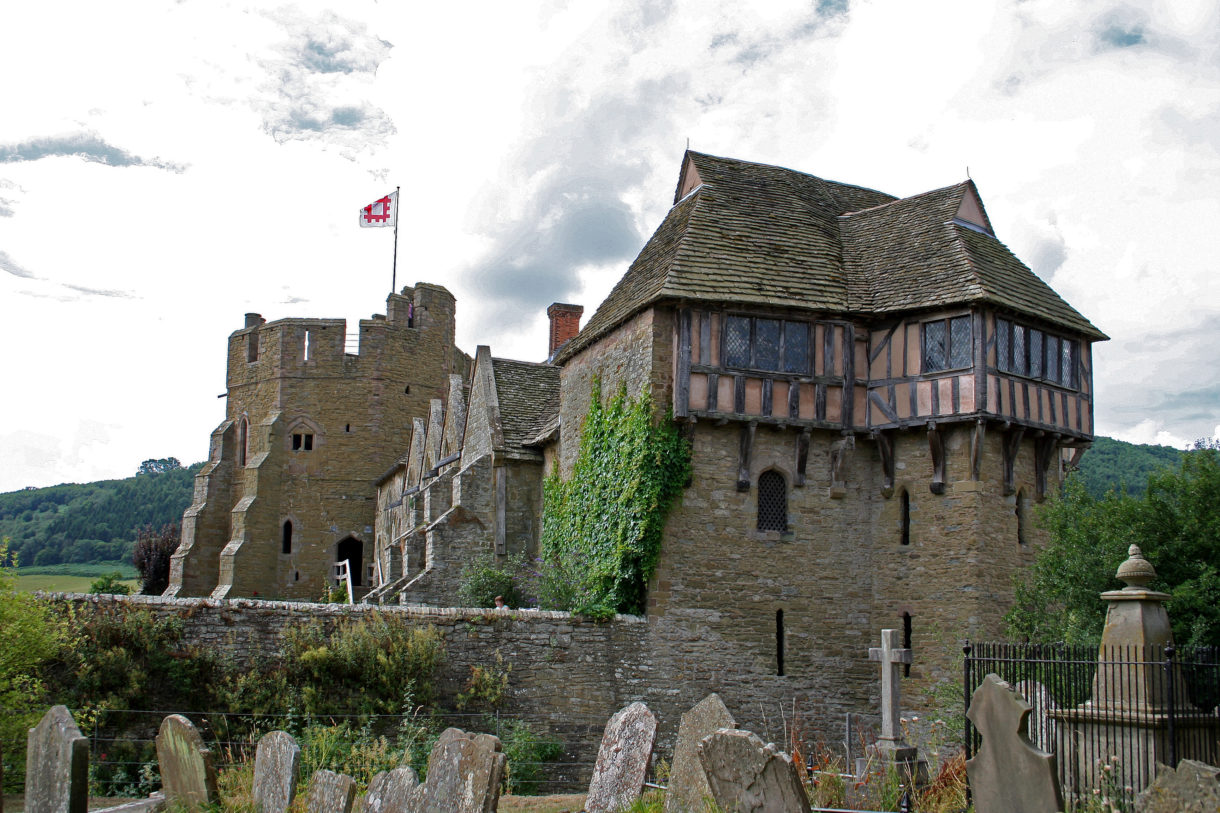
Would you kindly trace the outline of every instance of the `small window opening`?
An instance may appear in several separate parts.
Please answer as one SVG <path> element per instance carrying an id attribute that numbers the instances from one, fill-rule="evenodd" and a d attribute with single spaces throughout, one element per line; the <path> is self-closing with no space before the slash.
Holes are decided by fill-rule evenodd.
<path id="1" fill-rule="evenodd" d="M 901 494 L 900 500 L 901 516 L 901 535 L 900 539 L 901 545 L 905 546 L 910 544 L 910 497 L 908 492 L 904 489 Z"/>
<path id="2" fill-rule="evenodd" d="M 345 432 L 351 432 L 351 425 L 346 423 L 345 428 Z"/>
<path id="3" fill-rule="evenodd" d="M 404 394 L 410 394 L 410 387 L 411 386 L 407 385 L 404 388 Z"/>
<path id="4" fill-rule="evenodd" d="M 298 571 L 294 571 L 294 581 L 298 581 L 300 580 L 300 576 L 299 569 Z"/>
<path id="5" fill-rule="evenodd" d="M 294 433 L 292 436 L 292 451 L 311 451 L 313 448 L 313 435 L 306 433 Z"/>
<path id="6" fill-rule="evenodd" d="M 305 451 L 311 451 L 313 448 L 313 444 L 314 436 L 311 434 L 305 434 L 303 438 L 303 447 Z"/>
<path id="7" fill-rule="evenodd" d="M 912 648 L 912 618 L 909 612 L 904 612 L 902 616 L 903 622 L 903 648 L 909 650 Z M 903 667 L 904 677 L 910 677 L 911 664 L 908 661 Z"/>
<path id="8" fill-rule="evenodd" d="M 291 554 L 292 550 L 292 536 L 293 530 L 291 521 L 285 521 L 283 525 L 282 534 L 282 545 L 281 552 L 284 554 Z"/>
<path id="9" fill-rule="evenodd" d="M 1023 490 L 1018 492 L 1016 500 L 1015 511 L 1017 522 L 1017 541 L 1019 546 L 1024 546 L 1028 544 L 1028 539 L 1027 535 L 1028 527 L 1028 500 L 1026 496 L 1026 492 Z"/>
<path id="10" fill-rule="evenodd" d="M 777 676 L 785 676 L 784 655 L 784 613 L 782 609 L 776 610 L 776 654 Z"/>
<path id="11" fill-rule="evenodd" d="M 253 362 L 257 361 L 259 353 L 259 340 L 257 331 L 250 333 L 247 337 L 247 356 L 248 362 Z"/>
<path id="12" fill-rule="evenodd" d="M 312 357 L 312 349 L 311 332 L 307 329 L 304 334 L 303 356 L 305 361 L 310 361 Z"/>
<path id="13" fill-rule="evenodd" d="M 243 467 L 247 465 L 248 453 L 248 420 L 243 416 L 239 425 L 238 449 L 239 465 Z"/>
<path id="14" fill-rule="evenodd" d="M 761 531 L 787 531 L 787 488 L 784 476 L 770 469 L 759 476 L 757 500 L 757 529 Z"/>

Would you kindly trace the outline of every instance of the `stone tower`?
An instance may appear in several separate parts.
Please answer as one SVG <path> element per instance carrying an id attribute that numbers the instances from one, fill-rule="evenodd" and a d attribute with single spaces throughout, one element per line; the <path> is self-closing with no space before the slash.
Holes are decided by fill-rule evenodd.
<path id="1" fill-rule="evenodd" d="M 317 598 L 331 583 L 334 563 L 349 560 L 354 584 L 365 587 L 370 582 L 376 490 L 373 482 L 392 464 L 410 434 L 412 417 L 427 414 L 430 399 L 446 399 L 450 373 L 468 377 L 469 358 L 454 346 L 455 299 L 444 287 L 420 283 L 388 297 L 386 314 L 359 321 L 358 342 L 346 336 L 346 320 L 293 318 L 266 323 L 259 314 L 247 314 L 244 327 L 229 336 L 225 420 L 212 432 L 209 459 L 196 478 L 194 498 L 183 519 L 181 544 L 172 559 L 168 596 Z"/>

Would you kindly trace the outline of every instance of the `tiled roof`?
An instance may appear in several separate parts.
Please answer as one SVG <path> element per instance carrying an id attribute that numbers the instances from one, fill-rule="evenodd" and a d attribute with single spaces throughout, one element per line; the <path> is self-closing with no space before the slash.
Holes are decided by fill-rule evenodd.
<path id="1" fill-rule="evenodd" d="M 559 368 L 552 365 L 493 358 L 492 365 L 499 405 L 505 449 L 520 452 L 537 436 L 558 413 L 559 401 Z"/>
<path id="2" fill-rule="evenodd" d="M 1057 323 L 1097 339 L 1105 336 L 1068 305 L 994 237 L 953 223 L 964 194 L 973 193 L 972 181 L 900 200 L 873 190 L 825 180 L 793 170 L 688 152 L 686 156 L 702 184 L 672 207 L 664 221 L 582 331 L 557 354 L 559 364 L 646 306 L 665 299 L 779 306 L 824 312 L 865 315 L 985 300 Z"/>

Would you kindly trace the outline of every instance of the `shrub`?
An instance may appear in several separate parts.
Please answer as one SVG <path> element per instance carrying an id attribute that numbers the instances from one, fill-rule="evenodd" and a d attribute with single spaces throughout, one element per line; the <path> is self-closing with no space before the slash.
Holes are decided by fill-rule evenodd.
<path id="1" fill-rule="evenodd" d="M 160 595 L 168 587 L 171 559 L 180 541 L 181 529 L 177 523 L 169 523 L 156 530 L 149 524 L 137 530 L 132 562 L 140 573 L 142 582 L 141 593 L 148 595 Z"/>
<path id="2" fill-rule="evenodd" d="M 123 574 L 116 570 L 102 576 L 94 580 L 91 584 L 89 590 L 90 594 L 105 594 L 128 595 L 132 592 L 129 585 L 123 583 Z"/>
<path id="3" fill-rule="evenodd" d="M 495 596 L 501 596 L 508 607 L 517 608 L 528 604 L 525 592 L 529 570 L 524 554 L 512 554 L 498 557 L 485 552 L 466 563 L 462 569 L 458 597 L 463 607 L 493 607 Z"/>

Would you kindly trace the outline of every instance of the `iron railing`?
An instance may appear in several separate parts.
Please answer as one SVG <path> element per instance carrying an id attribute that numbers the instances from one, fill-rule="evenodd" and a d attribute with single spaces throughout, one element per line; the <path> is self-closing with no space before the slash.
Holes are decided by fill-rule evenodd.
<path id="1" fill-rule="evenodd" d="M 1184 649 L 1154 646 L 1095 647 L 1052 644 L 975 643 L 965 645 L 963 685 L 967 712 L 972 694 L 988 674 L 995 674 L 1025 697 L 1033 708 L 1028 719 L 1028 736 L 1033 745 L 1054 754 L 1066 805 L 1076 809 L 1092 801 L 1100 801 L 1130 811 L 1135 796 L 1154 779 L 1158 762 L 1174 768 L 1185 757 L 1215 765 L 1220 757 L 1220 714 L 1220 650 L 1214 647 Z M 982 739 L 967 717 L 965 725 L 965 746 L 968 759 L 979 747 Z"/>

